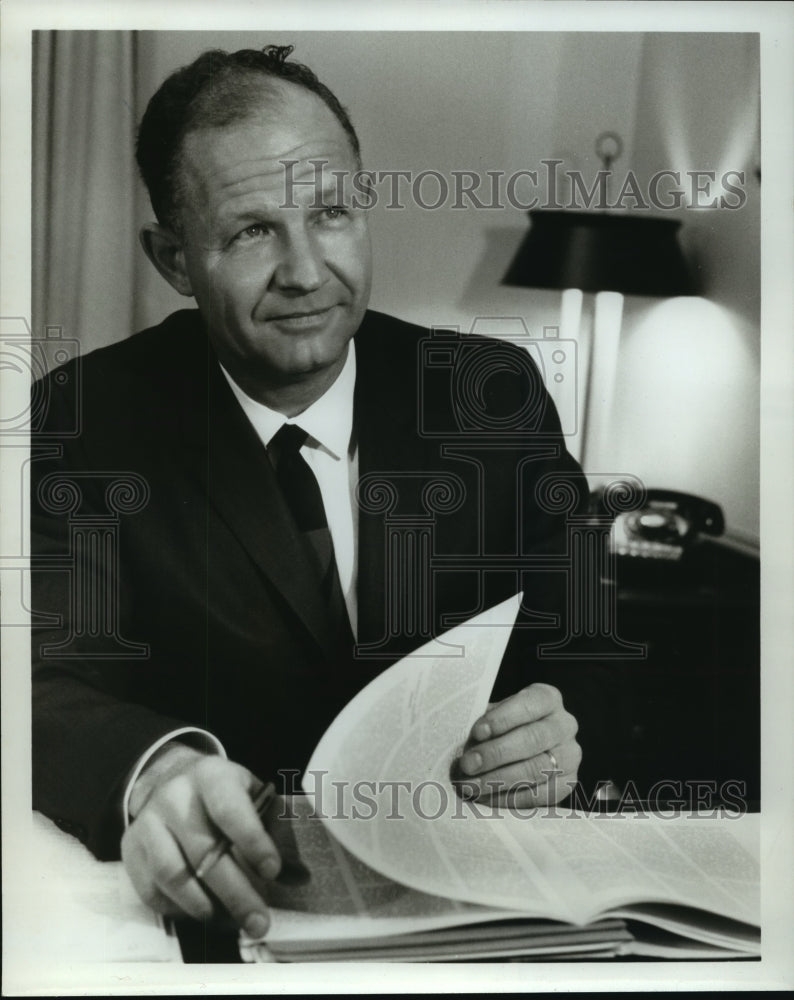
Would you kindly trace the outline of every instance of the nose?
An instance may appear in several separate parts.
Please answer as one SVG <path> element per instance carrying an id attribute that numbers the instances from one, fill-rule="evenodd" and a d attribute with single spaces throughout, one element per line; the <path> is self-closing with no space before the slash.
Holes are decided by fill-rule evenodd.
<path id="1" fill-rule="evenodd" d="M 310 234 L 304 231 L 294 232 L 284 235 L 280 249 L 280 257 L 274 272 L 274 282 L 280 290 L 297 292 L 303 294 L 317 290 L 326 280 L 326 268 L 320 247 L 315 243 Z"/>

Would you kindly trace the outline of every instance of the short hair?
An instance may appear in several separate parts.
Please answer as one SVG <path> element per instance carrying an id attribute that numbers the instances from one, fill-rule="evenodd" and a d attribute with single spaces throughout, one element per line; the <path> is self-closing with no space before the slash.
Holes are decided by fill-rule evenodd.
<path id="1" fill-rule="evenodd" d="M 356 159 L 360 166 L 360 147 L 357 135 L 347 112 L 329 88 L 320 82 L 312 70 L 300 63 L 286 61 L 295 47 L 269 45 L 260 50 L 246 49 L 231 53 L 218 49 L 206 51 L 193 62 L 170 75 L 150 100 L 139 126 L 136 148 L 136 160 L 158 222 L 180 231 L 179 212 L 181 191 L 180 158 L 185 136 L 201 128 L 222 127 L 244 119 L 256 110 L 261 102 L 263 83 L 281 80 L 296 84 L 317 95 L 333 113 L 349 138 Z"/>

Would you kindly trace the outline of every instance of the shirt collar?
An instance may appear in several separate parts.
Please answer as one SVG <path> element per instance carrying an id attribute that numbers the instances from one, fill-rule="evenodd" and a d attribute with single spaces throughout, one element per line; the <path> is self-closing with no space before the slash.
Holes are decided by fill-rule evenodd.
<path id="1" fill-rule="evenodd" d="M 350 446 L 353 424 L 353 409 L 356 363 L 354 343 L 351 339 L 345 363 L 338 377 L 323 395 L 295 418 L 288 419 L 282 414 L 254 400 L 241 389 L 221 364 L 221 369 L 238 401 L 266 447 L 284 423 L 296 423 L 327 452 L 336 459 L 346 458 Z"/>

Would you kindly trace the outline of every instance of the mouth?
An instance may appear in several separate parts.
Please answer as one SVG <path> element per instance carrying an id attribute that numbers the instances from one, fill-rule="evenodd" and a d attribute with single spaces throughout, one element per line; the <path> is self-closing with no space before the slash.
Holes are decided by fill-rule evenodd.
<path id="1" fill-rule="evenodd" d="M 302 329 L 320 326 L 326 321 L 335 306 L 332 305 L 323 309 L 297 311 L 269 317 L 267 322 L 283 327 Z"/>

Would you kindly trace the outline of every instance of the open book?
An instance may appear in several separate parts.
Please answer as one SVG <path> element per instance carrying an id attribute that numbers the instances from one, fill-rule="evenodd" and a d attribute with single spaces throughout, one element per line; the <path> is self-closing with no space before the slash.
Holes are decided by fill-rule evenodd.
<path id="1" fill-rule="evenodd" d="M 753 957 L 760 949 L 759 910 L 758 817 L 590 813 L 565 806 L 513 809 L 464 802 L 456 793 L 450 778 L 451 767 L 487 703 L 519 605 L 520 595 L 451 630 L 383 672 L 343 709 L 320 741 L 303 778 L 304 796 L 294 798 L 279 823 L 289 823 L 289 837 L 312 876 L 302 885 L 273 884 L 269 894 L 273 922 L 265 945 L 240 940 L 245 960 L 435 960 L 501 958 L 596 958 L 632 954 L 680 958 Z"/>

